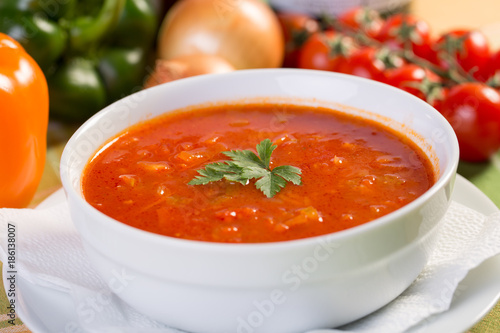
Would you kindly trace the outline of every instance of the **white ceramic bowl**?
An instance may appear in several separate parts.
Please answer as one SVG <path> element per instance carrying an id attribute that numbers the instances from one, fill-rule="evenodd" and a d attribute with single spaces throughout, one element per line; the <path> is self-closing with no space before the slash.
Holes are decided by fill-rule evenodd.
<path id="1" fill-rule="evenodd" d="M 241 333 L 264 332 L 278 333 L 303 332 L 309 329 L 339 326 L 359 318 L 385 305 L 407 288 L 423 268 L 434 245 L 436 231 L 449 203 L 459 156 L 457 140 L 451 127 L 437 111 L 422 101 L 402 91 L 377 82 L 346 75 L 308 70 L 274 69 L 242 71 L 219 75 L 207 75 L 177 81 L 146 90 L 127 97 L 104 109 L 84 124 L 68 142 L 61 159 L 61 179 L 67 195 L 72 218 L 79 232 L 91 262 L 115 293 L 137 310 L 172 326 L 192 332 L 214 333 L 235 332 Z M 80 185 L 82 170 L 89 159 L 107 140 L 131 125 L 165 112 L 203 103 L 239 100 L 252 101 L 263 99 L 302 104 L 329 106 L 386 123 L 414 139 L 434 162 L 438 179 L 436 184 L 419 198 L 399 210 L 366 224 L 333 234 L 293 241 L 259 244 L 223 244 L 175 239 L 139 230 L 121 223 L 97 211 L 83 199 Z"/>

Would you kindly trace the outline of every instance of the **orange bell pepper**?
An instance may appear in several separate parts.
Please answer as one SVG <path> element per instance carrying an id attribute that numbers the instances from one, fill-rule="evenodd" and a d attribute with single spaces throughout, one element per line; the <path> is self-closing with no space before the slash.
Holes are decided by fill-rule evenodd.
<path id="1" fill-rule="evenodd" d="M 4 34 L 0 33 L 0 207 L 6 207 L 19 208 L 27 206 L 35 193 L 42 175 L 45 162 L 49 103 L 47 82 L 43 73 L 35 61 L 29 56 L 18 42 Z"/>

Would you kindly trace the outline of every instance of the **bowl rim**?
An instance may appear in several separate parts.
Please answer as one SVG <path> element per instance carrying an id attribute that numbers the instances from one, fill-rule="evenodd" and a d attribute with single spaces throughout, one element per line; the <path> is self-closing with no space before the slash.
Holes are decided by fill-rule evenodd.
<path id="1" fill-rule="evenodd" d="M 352 81 L 362 85 L 383 85 L 384 89 L 391 90 L 396 94 L 402 94 L 425 109 L 442 124 L 447 136 L 451 141 L 450 161 L 434 184 L 428 190 L 411 202 L 390 213 L 360 225 L 336 232 L 305 238 L 283 241 L 256 243 L 228 243 L 212 242 L 177 238 L 146 231 L 126 224 L 104 214 L 89 204 L 75 189 L 70 178 L 69 152 L 83 134 L 90 129 L 109 113 L 116 105 L 121 104 L 132 98 L 141 91 L 127 96 L 105 107 L 82 124 L 66 143 L 60 161 L 60 178 L 67 198 L 71 197 L 94 218 L 108 225 L 116 231 L 148 242 L 201 251 L 225 252 L 229 249 L 238 253 L 256 252 L 265 253 L 272 249 L 279 250 L 291 248 L 308 247 L 322 241 L 338 241 L 364 234 L 394 222 L 425 203 L 454 178 L 458 166 L 459 156 L 459 149 L 458 140 L 453 129 L 447 120 L 433 107 L 419 98 L 407 92 L 387 84 L 364 78 L 346 74 L 316 70 L 279 68 L 271 69 L 254 69 L 242 70 L 226 73 L 202 75 L 178 80 L 150 88 L 156 90 L 167 90 L 174 86 L 189 85 L 193 83 L 209 82 L 215 77 L 231 79 L 251 75 L 259 75 L 263 74 L 272 75 L 297 74 L 315 76 L 331 76 Z M 80 185 L 81 173 L 77 178 Z M 114 136 L 106 137 L 105 142 Z M 90 159 L 97 150 L 91 153 Z M 88 164 L 88 160 L 83 163 Z"/>

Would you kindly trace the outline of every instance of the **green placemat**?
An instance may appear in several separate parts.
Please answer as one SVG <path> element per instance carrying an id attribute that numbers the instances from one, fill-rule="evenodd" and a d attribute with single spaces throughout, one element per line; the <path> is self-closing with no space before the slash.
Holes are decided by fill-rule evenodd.
<path id="1" fill-rule="evenodd" d="M 469 180 L 479 188 L 484 193 L 500 208 L 500 152 L 495 155 L 489 163 L 472 163 L 460 162 L 458 172 L 460 174 Z"/>

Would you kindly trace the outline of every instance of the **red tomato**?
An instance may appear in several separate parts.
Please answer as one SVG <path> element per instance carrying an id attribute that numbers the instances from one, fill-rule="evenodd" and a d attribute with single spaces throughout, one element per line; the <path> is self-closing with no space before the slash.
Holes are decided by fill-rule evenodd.
<path id="1" fill-rule="evenodd" d="M 355 52 L 343 63 L 338 66 L 337 71 L 343 73 L 350 74 L 366 78 L 384 82 L 385 80 L 385 71 L 388 67 L 387 61 L 393 62 L 392 67 L 398 67 L 403 64 L 403 60 L 399 57 L 395 57 L 383 49 L 377 49 L 370 47 L 363 47 Z"/>
<path id="2" fill-rule="evenodd" d="M 392 85 L 408 92 L 426 101 L 433 99 L 438 92 L 436 89 L 441 89 L 442 80 L 439 76 L 429 70 L 414 64 L 406 64 L 398 68 L 390 69 L 386 71 L 386 83 Z"/>
<path id="3" fill-rule="evenodd" d="M 300 53 L 298 64 L 300 68 L 321 70 L 336 71 L 341 64 L 346 61 L 346 57 L 352 53 L 356 47 L 354 40 L 350 37 L 331 31 L 327 31 L 313 34 L 306 42 L 303 46 Z"/>
<path id="4" fill-rule="evenodd" d="M 486 66 L 483 69 L 481 74 L 480 72 L 481 80 L 482 81 L 486 81 L 491 78 L 496 74 L 498 73 L 500 76 L 500 50 L 498 50 L 498 51 L 491 55 Z"/>
<path id="5" fill-rule="evenodd" d="M 383 21 L 380 17 L 377 11 L 368 8 L 362 7 L 355 7 L 350 10 L 346 12 L 339 16 L 339 21 L 346 26 L 354 30 L 360 30 L 366 33 L 369 37 L 374 38 L 379 35 L 380 31 L 382 27 Z"/>
<path id="6" fill-rule="evenodd" d="M 427 59 L 432 58 L 432 51 L 431 47 L 432 41 L 430 35 L 430 30 L 429 26 L 426 22 L 408 14 L 397 14 L 388 18 L 383 25 L 377 39 L 382 42 L 383 42 L 393 49 L 401 49 L 405 47 L 405 43 L 409 43 L 414 54 L 420 57 Z"/>
<path id="7" fill-rule="evenodd" d="M 442 87 L 438 94 L 434 97 L 432 98 L 428 98 L 427 102 L 437 110 L 440 112 L 442 112 L 444 102 L 447 98 L 449 94 L 449 88 L 443 87 Z"/>
<path id="8" fill-rule="evenodd" d="M 479 31 L 461 30 L 453 30 L 441 36 L 433 46 L 433 50 L 436 54 L 437 64 L 446 69 L 450 67 L 448 61 L 442 57 L 443 53 L 453 57 L 466 72 L 472 71 L 473 76 L 479 79 L 483 79 L 484 72 L 491 55 L 488 41 L 485 35 Z"/>
<path id="9" fill-rule="evenodd" d="M 442 114 L 446 117 L 454 129 L 457 135 L 460 147 L 460 156 L 462 160 L 474 162 L 484 161 L 490 158 L 500 147 L 500 93 L 480 82 L 470 82 L 457 85 L 450 89 L 449 93 L 442 106 L 441 110 Z"/>
<path id="10" fill-rule="evenodd" d="M 302 46 L 311 35 L 319 30 L 319 25 L 317 21 L 311 17 L 304 14 L 296 13 L 278 13 L 277 16 L 283 31 L 285 42 L 285 55 L 283 63 L 283 67 L 297 67 L 300 50 Z"/>

